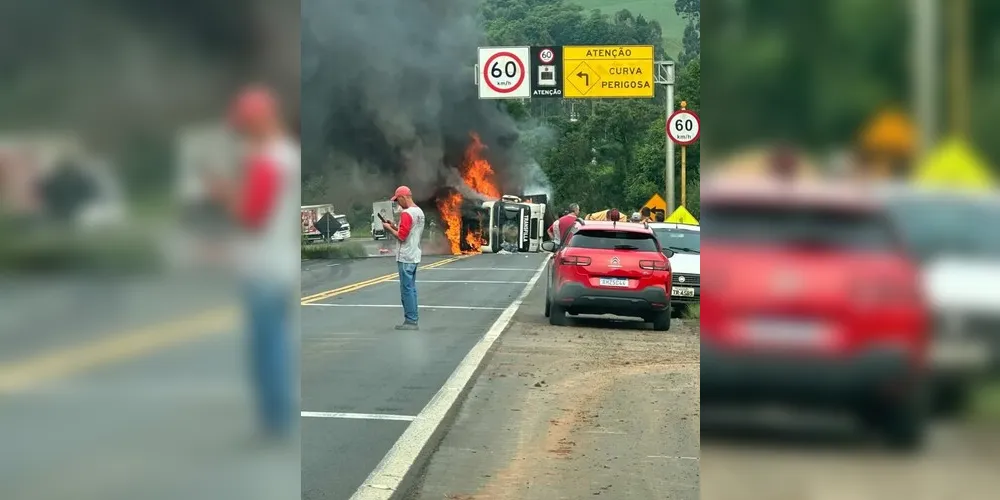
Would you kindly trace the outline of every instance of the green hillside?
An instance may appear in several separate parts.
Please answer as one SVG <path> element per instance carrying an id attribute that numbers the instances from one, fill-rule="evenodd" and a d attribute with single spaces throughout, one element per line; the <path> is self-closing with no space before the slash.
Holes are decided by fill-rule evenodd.
<path id="1" fill-rule="evenodd" d="M 682 51 L 682 39 L 686 22 L 676 14 L 673 0 L 569 0 L 588 9 L 598 9 L 607 14 L 612 14 L 623 9 L 627 9 L 636 16 L 640 14 L 648 19 L 658 21 L 663 29 L 664 39 L 664 48 L 670 54 L 676 56 Z"/>

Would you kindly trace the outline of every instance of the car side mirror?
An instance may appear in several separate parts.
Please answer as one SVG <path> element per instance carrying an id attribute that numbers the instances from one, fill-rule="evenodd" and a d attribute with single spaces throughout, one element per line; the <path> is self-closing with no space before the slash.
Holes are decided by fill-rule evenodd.
<path id="1" fill-rule="evenodd" d="M 674 250 L 668 249 L 663 249 L 662 252 L 668 259 L 674 256 L 675 254 Z"/>
<path id="2" fill-rule="evenodd" d="M 554 252 L 556 249 L 557 245 L 552 241 L 543 241 L 541 244 L 541 249 L 547 252 Z"/>

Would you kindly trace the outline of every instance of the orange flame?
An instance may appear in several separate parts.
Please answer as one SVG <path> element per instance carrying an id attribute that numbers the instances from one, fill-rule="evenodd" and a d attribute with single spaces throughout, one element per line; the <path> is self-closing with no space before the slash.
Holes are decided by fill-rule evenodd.
<path id="1" fill-rule="evenodd" d="M 451 192 L 445 197 L 441 198 L 438 202 L 438 207 L 445 230 L 445 234 L 450 244 L 450 250 L 453 255 L 460 255 L 461 251 L 459 242 L 461 234 L 461 206 L 463 198 L 458 192 Z"/>
<path id="2" fill-rule="evenodd" d="M 474 191 L 486 197 L 496 199 L 501 198 L 501 192 L 495 181 L 495 173 L 492 167 L 482 154 L 486 147 L 476 132 L 470 133 L 471 141 L 465 152 L 462 164 L 459 167 L 459 173 L 464 183 Z M 461 253 L 462 239 L 470 249 L 468 253 L 480 253 L 480 247 L 486 243 L 482 237 L 469 230 L 463 239 L 461 232 L 461 207 L 463 198 L 460 193 L 454 192 L 439 200 L 438 207 L 449 243 L 452 254 L 457 255 Z"/>

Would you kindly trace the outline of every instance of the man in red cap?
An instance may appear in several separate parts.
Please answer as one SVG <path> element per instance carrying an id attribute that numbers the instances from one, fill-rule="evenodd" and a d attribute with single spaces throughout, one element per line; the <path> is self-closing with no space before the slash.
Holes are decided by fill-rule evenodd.
<path id="1" fill-rule="evenodd" d="M 235 186 L 225 182 L 213 182 L 213 191 L 242 230 L 239 259 L 244 286 L 252 383 L 256 396 L 259 419 L 268 437 L 287 437 L 294 423 L 298 406 L 293 396 L 291 327 L 294 309 L 292 300 L 298 292 L 300 231 L 298 214 L 300 206 L 300 146 L 287 132 L 276 97 L 268 88 L 255 86 L 244 89 L 236 96 L 229 110 L 230 125 L 241 135 L 246 147 L 241 170 L 242 180 Z"/>
<path id="2" fill-rule="evenodd" d="M 401 300 L 404 312 L 404 320 L 402 324 L 395 326 L 396 330 L 418 330 L 418 307 L 415 275 L 421 259 L 422 252 L 420 247 L 421 237 L 425 224 L 425 216 L 423 211 L 414 203 L 411 190 L 406 186 L 399 186 L 391 199 L 403 209 L 400 217 L 399 228 L 395 227 L 391 222 L 382 222 L 387 234 L 392 234 L 398 241 L 396 253 L 401 295 Z"/>

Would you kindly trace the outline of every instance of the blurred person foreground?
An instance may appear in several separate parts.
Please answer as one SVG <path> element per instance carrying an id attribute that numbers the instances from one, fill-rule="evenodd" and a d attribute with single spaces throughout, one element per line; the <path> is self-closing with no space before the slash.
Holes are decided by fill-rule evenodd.
<path id="1" fill-rule="evenodd" d="M 273 447 L 258 440 L 253 393 L 247 381 L 235 265 L 246 262 L 230 235 L 241 236 L 223 210 L 208 197 L 213 179 L 240 174 L 238 143 L 220 120 L 236 84 L 253 78 L 298 84 L 298 34 L 298 4 L 274 7 L 256 1 L 220 9 L 217 1 L 159 4 L 120 2 L 104 5 L 58 0 L 41 5 L 18 1 L 1 9 L 0 144 L 0 443 L 0 499 L 15 500 L 211 499 L 216 500 L 294 498 L 299 494 L 299 455 L 297 438 Z M 297 236 L 293 230 L 293 245 L 284 259 L 296 266 Z M 30 37 L 45 43 L 22 43 Z"/>

